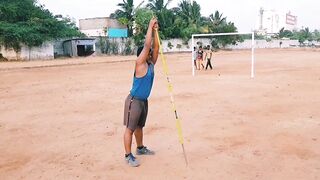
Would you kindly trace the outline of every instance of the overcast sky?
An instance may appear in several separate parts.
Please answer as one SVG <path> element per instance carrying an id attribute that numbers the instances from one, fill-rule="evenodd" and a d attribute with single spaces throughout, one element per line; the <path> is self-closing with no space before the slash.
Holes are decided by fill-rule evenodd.
<path id="1" fill-rule="evenodd" d="M 205 16 L 215 12 L 215 10 L 219 10 L 230 21 L 234 22 L 240 31 L 250 31 L 255 28 L 258 17 L 260 7 L 271 10 L 274 9 L 283 12 L 291 11 L 292 15 L 298 16 L 298 27 L 309 27 L 312 29 L 320 29 L 320 22 L 318 15 L 320 12 L 320 0 L 222 0 L 196 0 L 201 6 L 201 14 Z M 108 16 L 118 8 L 117 4 L 123 0 L 38 0 L 39 3 L 45 5 L 45 7 L 55 14 L 60 14 L 72 17 L 78 22 L 78 20 L 83 18 L 102 17 Z M 173 0 L 169 7 L 175 7 L 181 0 Z M 139 4 L 143 0 L 135 0 L 135 5 Z"/>

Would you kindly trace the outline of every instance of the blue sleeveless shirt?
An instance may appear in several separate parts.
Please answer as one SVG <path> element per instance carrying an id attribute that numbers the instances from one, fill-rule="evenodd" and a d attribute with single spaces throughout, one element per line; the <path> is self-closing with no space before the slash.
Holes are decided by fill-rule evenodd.
<path id="1" fill-rule="evenodd" d="M 148 69 L 147 73 L 144 77 L 138 78 L 134 75 L 133 81 L 133 85 L 131 91 L 130 90 L 130 95 L 140 100 L 147 100 L 150 95 L 153 84 L 154 76 L 154 66 L 151 62 L 149 65 L 148 63 Z"/>

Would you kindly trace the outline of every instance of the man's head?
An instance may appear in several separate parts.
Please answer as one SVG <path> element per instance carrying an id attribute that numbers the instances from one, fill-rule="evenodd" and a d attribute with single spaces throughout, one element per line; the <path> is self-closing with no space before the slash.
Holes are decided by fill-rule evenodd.
<path id="1" fill-rule="evenodd" d="M 202 46 L 199 46 L 199 49 L 202 50 Z"/>
<path id="2" fill-rule="evenodd" d="M 196 51 L 196 47 L 194 47 L 194 51 Z"/>
<path id="3" fill-rule="evenodd" d="M 139 56 L 143 50 L 144 48 L 144 46 L 140 46 L 139 48 L 138 46 L 137 53 L 137 57 L 139 57 Z M 150 49 L 147 61 L 151 60 L 153 52 L 153 49 Z"/>

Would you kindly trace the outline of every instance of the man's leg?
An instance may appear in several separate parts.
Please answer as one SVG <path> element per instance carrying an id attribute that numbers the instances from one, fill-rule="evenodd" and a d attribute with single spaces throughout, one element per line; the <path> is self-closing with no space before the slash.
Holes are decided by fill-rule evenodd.
<path id="1" fill-rule="evenodd" d="M 143 129 L 139 127 L 134 131 L 134 134 L 136 139 L 137 147 L 143 147 Z"/>
<path id="2" fill-rule="evenodd" d="M 141 102 L 140 102 L 137 100 L 133 99 L 133 97 L 129 95 L 126 100 L 125 104 L 124 113 L 124 124 L 126 127 L 124 134 L 124 144 L 126 156 L 127 155 L 131 153 L 132 139 L 133 134 L 135 130 L 138 126 L 139 119 L 141 115 L 142 109 Z"/>
<path id="3" fill-rule="evenodd" d="M 200 70 L 200 60 L 198 59 L 196 60 L 197 66 L 197 70 Z"/>
<path id="4" fill-rule="evenodd" d="M 203 60 L 201 60 L 201 66 L 203 70 L 205 67 L 203 63 Z"/>
<path id="5" fill-rule="evenodd" d="M 207 60 L 207 63 L 205 69 L 206 71 L 208 67 L 210 62 L 211 61 Z"/>
<path id="6" fill-rule="evenodd" d="M 132 141 L 133 131 L 128 128 L 126 128 L 124 135 L 124 141 L 125 151 L 126 155 L 127 155 L 131 153 L 131 149 Z"/>

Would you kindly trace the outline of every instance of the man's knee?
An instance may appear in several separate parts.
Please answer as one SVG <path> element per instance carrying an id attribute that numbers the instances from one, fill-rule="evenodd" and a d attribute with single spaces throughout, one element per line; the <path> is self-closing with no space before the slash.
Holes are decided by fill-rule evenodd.
<path id="1" fill-rule="evenodd" d="M 125 133 L 126 134 L 130 134 L 131 136 L 134 132 L 134 131 L 128 128 L 126 128 Z"/>

